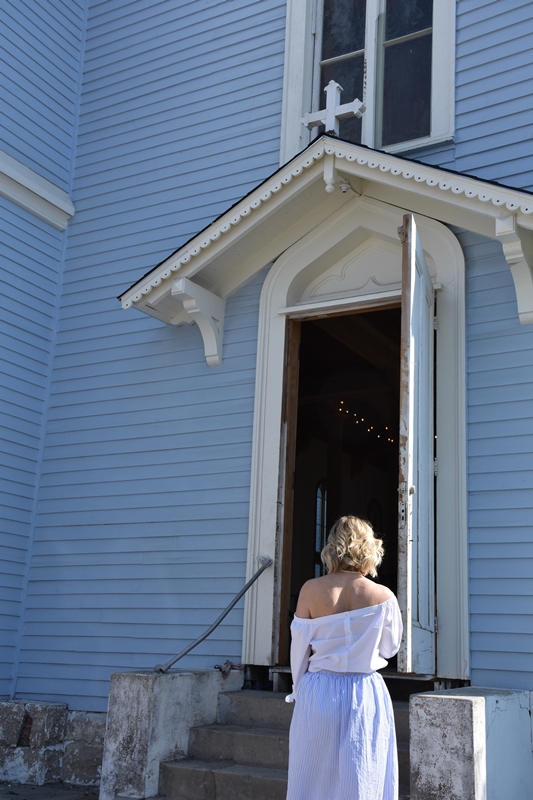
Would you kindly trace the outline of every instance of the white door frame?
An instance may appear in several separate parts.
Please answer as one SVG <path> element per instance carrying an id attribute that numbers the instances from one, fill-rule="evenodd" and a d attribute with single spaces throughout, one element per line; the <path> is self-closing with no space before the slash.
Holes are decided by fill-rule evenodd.
<path id="1" fill-rule="evenodd" d="M 246 596 L 243 643 L 243 664 L 274 664 L 278 631 L 283 510 L 282 480 L 285 454 L 281 452 L 282 395 L 284 374 L 286 320 L 288 316 L 302 317 L 345 309 L 375 306 L 400 297 L 400 285 L 372 283 L 340 295 L 338 291 L 330 297 L 322 295 L 319 300 L 302 300 L 310 284 L 315 284 L 318 277 L 371 237 L 381 239 L 388 248 L 400 244 L 397 234 L 404 213 L 409 211 L 379 201 L 357 198 L 295 243 L 272 266 L 263 286 L 260 304 L 252 460 L 250 522 L 247 572 L 250 577 L 256 570 L 259 555 L 272 555 L 275 560 L 275 568 L 264 573 Z M 438 624 L 437 643 L 437 673 L 440 678 L 469 678 L 467 556 L 466 473 L 465 297 L 463 252 L 451 230 L 434 220 L 417 214 L 417 224 L 426 257 L 433 266 L 434 278 L 441 286 L 438 297 L 437 378 L 437 454 L 439 467 L 437 479 L 437 539 L 436 543 Z"/>

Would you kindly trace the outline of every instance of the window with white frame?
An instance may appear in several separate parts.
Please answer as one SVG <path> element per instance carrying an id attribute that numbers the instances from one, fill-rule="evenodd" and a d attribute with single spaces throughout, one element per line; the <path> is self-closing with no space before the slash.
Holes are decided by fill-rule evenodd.
<path id="1" fill-rule="evenodd" d="M 303 128 L 301 118 L 305 112 L 326 107 L 324 88 L 331 79 L 343 86 L 342 103 L 348 103 L 357 98 L 365 103 L 366 110 L 361 118 L 341 119 L 340 138 L 395 152 L 451 138 L 454 126 L 455 0 L 288 0 L 286 63 L 282 144 L 282 160 L 287 160 L 309 142 L 310 136 Z"/>

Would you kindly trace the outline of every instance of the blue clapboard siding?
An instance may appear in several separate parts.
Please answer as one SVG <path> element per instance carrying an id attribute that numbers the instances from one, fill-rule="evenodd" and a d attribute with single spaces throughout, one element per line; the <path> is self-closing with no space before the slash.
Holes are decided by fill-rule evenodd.
<path id="1" fill-rule="evenodd" d="M 2 111 L 0 118 L 0 148 L 64 190 L 69 191 L 70 163 L 74 144 L 73 133 L 75 128 L 85 0 L 48 0 L 44 3 L 33 0 L 8 0 L 0 7 L 0 46 L 2 53 L 0 64 L 0 92 Z"/>
<path id="2" fill-rule="evenodd" d="M 18 696 L 65 700 L 73 708 L 105 710 L 109 676 L 113 671 L 153 667 L 187 645 L 209 625 L 245 582 L 258 301 L 262 280 L 260 275 L 228 300 L 223 365 L 215 369 L 206 365 L 200 332 L 196 326 L 171 328 L 135 314 L 109 310 L 112 327 L 97 325 L 90 331 L 66 327 L 58 343 L 28 600 Z M 183 661 L 187 667 L 211 667 L 228 659 L 240 661 L 242 641 L 242 603 L 227 618 L 214 635 Z M 120 320 L 130 333 L 132 324 L 138 332 L 131 337 L 118 335 Z"/>
<path id="3" fill-rule="evenodd" d="M 74 191 L 76 214 L 70 226 L 35 538 L 17 696 L 65 700 L 73 708 L 106 710 L 109 674 L 117 670 L 151 666 L 173 655 L 200 634 L 244 584 L 246 562 L 258 304 L 263 275 L 257 276 L 228 299 L 222 367 L 211 368 L 206 365 L 201 336 L 196 326 L 168 327 L 135 311 L 121 311 L 116 296 L 278 167 L 285 22 L 285 1 L 201 0 L 194 2 L 90 2 Z M 227 659 L 240 661 L 242 641 L 242 603 L 213 636 L 183 661 L 185 667 L 210 667 Z"/>
<path id="4" fill-rule="evenodd" d="M 463 0 L 458 4 L 457 37 L 456 133 L 456 169 L 521 188 L 533 187 L 533 166 L 531 162 L 531 109 L 533 98 L 533 73 L 531 69 L 531 39 L 533 32 L 533 10 L 529 0 L 509 0 L 505 2 L 478 0 Z"/>
<path id="5" fill-rule="evenodd" d="M 22 608 L 24 581 L 31 540 L 35 493 L 38 476 L 44 407 L 50 368 L 50 355 L 54 324 L 59 260 L 63 235 L 4 198 L 0 198 L 0 275 L 2 284 L 0 322 L 2 347 L 0 353 L 0 479 L 0 697 L 8 693 Z"/>
<path id="6" fill-rule="evenodd" d="M 410 152 L 408 156 L 430 163 L 519 188 L 533 189 L 533 164 L 531 156 L 533 89 L 533 71 L 531 67 L 531 43 L 533 32 L 533 8 L 530 0 L 491 0 L 461 0 L 457 5 L 455 134 L 454 142 Z"/>
<path id="7" fill-rule="evenodd" d="M 471 677 L 474 685 L 514 688 L 531 688 L 533 681 L 533 459 L 533 326 L 519 326 L 515 292 L 510 272 L 498 244 L 470 234 L 464 234 L 460 236 L 467 258 L 468 464 L 471 644 Z"/>

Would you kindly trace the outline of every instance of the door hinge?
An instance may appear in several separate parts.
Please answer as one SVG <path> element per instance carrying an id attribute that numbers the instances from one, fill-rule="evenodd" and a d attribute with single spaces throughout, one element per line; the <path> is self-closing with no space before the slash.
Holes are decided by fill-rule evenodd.
<path id="1" fill-rule="evenodd" d="M 438 618 L 436 615 L 434 618 L 434 632 L 437 633 L 438 631 Z"/>
<path id="2" fill-rule="evenodd" d="M 437 477 L 438 475 L 438 463 L 437 458 L 434 458 L 434 476 Z"/>
<path id="3" fill-rule="evenodd" d="M 405 502 L 401 501 L 399 504 L 399 519 L 400 525 L 401 527 L 405 526 L 406 518 L 406 506 Z"/>
<path id="4" fill-rule="evenodd" d="M 437 315 L 434 315 L 433 326 L 435 331 L 436 330 L 438 329 L 438 320 Z"/>

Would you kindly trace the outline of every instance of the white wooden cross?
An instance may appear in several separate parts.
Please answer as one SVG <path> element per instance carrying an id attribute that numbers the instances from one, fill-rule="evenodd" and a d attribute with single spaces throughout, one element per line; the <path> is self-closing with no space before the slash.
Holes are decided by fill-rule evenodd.
<path id="1" fill-rule="evenodd" d="M 302 117 L 301 121 L 306 127 L 310 129 L 315 126 L 324 125 L 326 133 L 333 133 L 338 136 L 339 134 L 339 120 L 345 118 L 352 116 L 360 118 L 366 109 L 365 105 L 360 100 L 356 99 L 349 103 L 340 106 L 340 99 L 343 88 L 336 82 L 331 80 L 324 90 L 326 93 L 326 108 L 317 112 L 307 113 Z"/>

